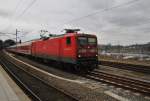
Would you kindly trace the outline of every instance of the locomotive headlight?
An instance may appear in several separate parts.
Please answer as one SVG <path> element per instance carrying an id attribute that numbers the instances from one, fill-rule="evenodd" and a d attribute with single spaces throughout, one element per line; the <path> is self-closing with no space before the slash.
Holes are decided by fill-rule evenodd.
<path id="1" fill-rule="evenodd" d="M 78 55 L 79 59 L 81 56 L 82 55 Z"/>
<path id="2" fill-rule="evenodd" d="M 98 56 L 96 53 L 96 58 Z"/>

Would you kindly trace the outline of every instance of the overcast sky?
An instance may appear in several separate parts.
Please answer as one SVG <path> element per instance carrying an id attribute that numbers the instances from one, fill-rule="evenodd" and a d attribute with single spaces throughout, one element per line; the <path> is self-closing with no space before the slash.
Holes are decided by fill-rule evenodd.
<path id="1" fill-rule="evenodd" d="M 19 36 L 21 40 L 28 40 L 33 39 L 39 36 L 39 30 L 45 29 L 55 34 L 60 34 L 63 28 L 81 28 L 82 32 L 94 34 L 98 35 L 98 40 L 100 44 L 121 44 L 126 45 L 138 43 L 145 43 L 150 42 L 150 0 L 0 0 L 0 39 L 4 40 L 10 38 L 14 38 L 15 29 L 21 30 Z M 5 36 L 4 33 L 8 33 Z"/>

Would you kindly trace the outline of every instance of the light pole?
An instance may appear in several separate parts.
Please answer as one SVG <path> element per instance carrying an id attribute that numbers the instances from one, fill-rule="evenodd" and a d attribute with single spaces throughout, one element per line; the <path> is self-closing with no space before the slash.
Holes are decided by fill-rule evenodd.
<path id="1" fill-rule="evenodd" d="M 17 42 L 18 32 L 21 32 L 16 29 L 16 50 L 17 48 Z"/>

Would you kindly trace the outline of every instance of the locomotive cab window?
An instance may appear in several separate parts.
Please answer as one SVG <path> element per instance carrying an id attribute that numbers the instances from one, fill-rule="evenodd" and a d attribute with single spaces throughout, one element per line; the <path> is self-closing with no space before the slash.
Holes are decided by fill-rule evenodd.
<path id="1" fill-rule="evenodd" d="M 78 37 L 78 41 L 79 45 L 87 45 L 87 37 Z"/>
<path id="2" fill-rule="evenodd" d="M 96 45 L 97 43 L 97 39 L 95 38 L 90 37 L 92 38 L 90 38 L 89 36 L 88 40 L 88 44 L 91 45 Z"/>
<path id="3" fill-rule="evenodd" d="M 71 37 L 67 37 L 66 39 L 66 43 L 67 45 L 71 45 Z"/>

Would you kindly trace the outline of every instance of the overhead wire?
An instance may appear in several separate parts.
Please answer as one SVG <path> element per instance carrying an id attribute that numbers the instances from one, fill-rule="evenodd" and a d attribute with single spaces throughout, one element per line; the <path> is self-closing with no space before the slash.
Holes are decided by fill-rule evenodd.
<path id="1" fill-rule="evenodd" d="M 23 16 L 33 5 L 37 0 L 32 0 L 29 4 L 23 11 L 17 18 L 18 19 L 20 19 L 22 16 L 23 18 Z M 23 37 L 26 35 L 22 36 Z M 27 33 L 29 33 L 28 31 Z"/>
<path id="2" fill-rule="evenodd" d="M 136 2 L 141 0 L 132 0 L 128 2 L 127 2 L 117 5 L 113 6 L 109 8 L 104 8 L 106 9 L 99 10 L 95 12 L 93 12 L 91 13 L 80 17 L 66 22 L 62 24 L 59 25 L 62 25 L 69 24 L 69 23 L 81 20 L 82 19 L 95 15 L 101 12 L 109 11 L 110 10 L 124 6 L 135 3 Z M 21 18 L 32 6 L 37 0 L 35 0 L 31 1 L 31 2 L 23 11 L 17 18 Z M 19 3 L 18 2 L 18 4 L 19 4 Z"/>
<path id="3" fill-rule="evenodd" d="M 19 7 L 23 0 L 19 0 L 19 2 L 18 2 L 13 10 L 13 14 L 10 18 L 10 20 L 7 27 L 1 30 L 2 31 L 3 30 L 7 30 L 12 26 L 12 22 L 13 18 L 17 13 L 17 11 L 19 8 Z"/>
<path id="4" fill-rule="evenodd" d="M 87 18 L 95 15 L 102 12 L 106 12 L 114 9 L 117 8 L 129 5 L 137 2 L 141 0 L 132 0 L 128 2 L 127 2 L 117 5 L 113 6 L 109 8 L 104 8 L 106 9 L 99 10 L 95 12 L 93 12 L 84 16 L 82 16 L 78 18 L 68 21 L 64 23 L 63 24 L 63 25 L 68 24 L 72 22 L 79 21 L 85 18 Z M 88 27 L 87 25 L 86 28 Z M 103 31 L 102 30 L 102 32 L 103 32 Z M 105 32 L 105 31 L 104 30 L 104 32 Z"/>
<path id="5" fill-rule="evenodd" d="M 14 8 L 14 13 L 12 17 L 16 14 L 18 9 L 19 9 L 19 7 L 23 1 L 24 0 L 19 0 L 19 1 L 16 5 L 15 10 Z"/>
<path id="6" fill-rule="evenodd" d="M 22 0 L 20 0 L 17 4 L 14 10 L 14 13 L 10 19 L 11 19 L 8 26 L 4 29 L 2 30 L 5 30 L 11 27 L 12 26 L 12 22 L 13 18 L 17 12 L 18 8 L 19 10 L 19 5 L 22 4 L 20 3 L 24 1 Z M 32 7 L 31 6 L 38 0 L 32 0 L 30 4 L 26 7 L 20 15 L 16 17 L 16 21 L 17 20 L 23 16 L 27 11 L 28 10 Z M 2 33 L 5 34 L 7 33 Z"/>
<path id="7" fill-rule="evenodd" d="M 141 0 L 132 0 L 128 2 L 127 2 L 117 5 L 113 6 L 109 8 L 106 8 L 98 10 L 94 12 L 88 14 L 75 19 L 68 21 L 62 24 L 67 24 L 75 21 L 79 21 L 80 20 L 88 17 L 93 16 L 99 13 L 104 12 L 117 8 L 124 6 L 126 6 L 137 2 Z"/>
<path id="8" fill-rule="evenodd" d="M 21 18 L 33 5 L 37 0 L 32 0 L 31 2 L 23 11 L 17 18 Z"/>

